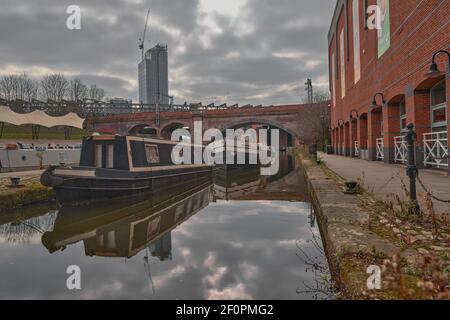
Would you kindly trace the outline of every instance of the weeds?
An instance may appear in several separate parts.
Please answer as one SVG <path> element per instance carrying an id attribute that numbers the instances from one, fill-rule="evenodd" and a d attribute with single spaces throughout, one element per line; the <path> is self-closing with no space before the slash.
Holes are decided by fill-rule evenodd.
<path id="1" fill-rule="evenodd" d="M 384 283 L 387 289 L 397 291 L 403 298 L 410 299 L 416 299 L 419 297 L 423 299 L 434 300 L 450 300 L 450 273 L 447 272 L 450 266 L 437 257 L 424 256 L 419 268 L 420 272 L 416 273 L 415 280 L 411 280 L 403 273 L 400 255 L 396 254 L 390 259 L 384 261 L 382 270 Z"/>

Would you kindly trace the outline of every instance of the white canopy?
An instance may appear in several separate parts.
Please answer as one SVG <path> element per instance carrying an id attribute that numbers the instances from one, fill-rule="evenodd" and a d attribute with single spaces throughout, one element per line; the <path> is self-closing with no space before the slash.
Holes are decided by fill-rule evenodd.
<path id="1" fill-rule="evenodd" d="M 30 113 L 22 114 L 17 113 L 13 111 L 8 107 L 4 106 L 0 106 L 0 122 L 12 124 L 18 126 L 27 124 L 32 125 L 38 125 L 49 128 L 59 126 L 65 126 L 83 129 L 83 125 L 84 119 L 80 118 L 77 114 L 73 113 L 58 117 L 53 117 L 40 110 L 36 110 Z"/>

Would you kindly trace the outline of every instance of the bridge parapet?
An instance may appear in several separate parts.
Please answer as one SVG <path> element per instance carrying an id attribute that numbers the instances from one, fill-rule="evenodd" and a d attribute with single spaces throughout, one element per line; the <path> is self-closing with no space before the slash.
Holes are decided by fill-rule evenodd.
<path id="1" fill-rule="evenodd" d="M 163 104 L 140 104 L 130 103 L 126 101 L 122 103 L 115 103 L 100 101 L 89 99 L 74 101 L 63 100 L 58 102 L 57 101 L 47 100 L 46 102 L 35 99 L 30 101 L 18 100 L 8 100 L 0 99 L 0 105 L 8 106 L 15 111 L 21 113 L 28 113 L 37 110 L 41 110 L 52 115 L 64 115 L 68 113 L 73 112 L 83 117 L 90 115 L 99 116 L 104 116 L 118 114 L 151 113 L 152 112 L 197 112 L 201 113 L 209 111 L 220 110 L 227 110 L 247 108 L 253 108 L 258 109 L 264 107 L 261 105 L 256 106 L 248 105 L 241 107 L 237 104 L 228 106 L 227 104 L 217 105 L 213 103 L 205 106 L 201 103 L 169 104 L 171 105 Z"/>

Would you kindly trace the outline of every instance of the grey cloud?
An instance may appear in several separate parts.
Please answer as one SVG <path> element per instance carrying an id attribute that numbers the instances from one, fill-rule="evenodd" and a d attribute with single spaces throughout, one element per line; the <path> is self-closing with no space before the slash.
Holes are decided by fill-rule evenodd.
<path id="1" fill-rule="evenodd" d="M 199 24 L 201 18 L 199 0 L 154 0 L 148 1 L 118 0 L 76 1 L 82 9 L 82 31 L 70 31 L 65 28 L 67 16 L 65 9 L 74 2 L 49 0 L 27 1 L 0 0 L 0 71 L 16 66 L 19 72 L 40 68 L 64 72 L 76 76 L 89 75 L 105 88 L 109 96 L 121 96 L 137 99 L 137 85 L 130 88 L 129 82 L 137 79 L 137 66 L 140 56 L 137 45 L 142 32 L 147 8 L 151 9 L 151 22 L 150 37 L 152 46 L 157 42 L 169 45 L 170 89 L 185 96 L 176 96 L 178 102 L 191 99 L 196 100 L 228 94 L 239 98 L 239 103 L 294 103 L 300 100 L 300 91 L 286 92 L 283 98 L 277 90 L 281 85 L 302 85 L 306 77 L 317 78 L 327 76 L 327 42 L 326 35 L 334 4 L 327 0 L 312 1 L 284 0 L 275 2 L 268 0 L 248 0 L 236 19 L 214 12 L 208 17 L 223 31 L 219 35 Z M 248 88 L 267 88 L 268 97 L 259 102 L 245 97 L 255 95 Z M 291 55 L 287 58 L 273 55 L 278 52 L 302 53 L 297 57 Z M 205 48 L 202 42 L 202 35 L 208 35 L 210 46 Z M 322 61 L 313 68 L 306 67 L 308 61 Z"/>

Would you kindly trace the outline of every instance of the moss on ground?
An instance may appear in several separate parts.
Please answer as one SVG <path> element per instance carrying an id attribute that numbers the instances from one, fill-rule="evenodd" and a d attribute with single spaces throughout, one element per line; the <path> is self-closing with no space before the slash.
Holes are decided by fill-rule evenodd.
<path id="1" fill-rule="evenodd" d="M 38 183 L 32 183 L 32 184 L 18 188 L 12 188 L 6 191 L 0 193 L 0 212 L 13 209 L 24 205 L 28 205 L 36 203 L 50 200 L 54 198 L 54 193 L 52 189 L 43 186 Z"/>

